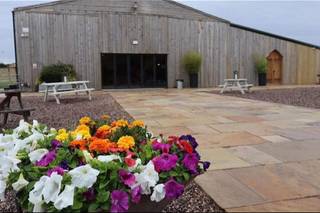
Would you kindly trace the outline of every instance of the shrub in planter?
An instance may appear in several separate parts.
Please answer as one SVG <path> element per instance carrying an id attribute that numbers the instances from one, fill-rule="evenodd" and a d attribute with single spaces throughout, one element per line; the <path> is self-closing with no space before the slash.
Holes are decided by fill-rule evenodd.
<path id="1" fill-rule="evenodd" d="M 60 63 L 44 66 L 40 74 L 39 81 L 40 83 L 45 82 L 49 83 L 54 82 L 58 82 L 62 81 L 64 76 L 66 76 L 68 80 L 74 80 L 76 77 L 76 73 L 74 69 L 73 65 L 68 64 L 64 64 L 59 62 Z"/>
<path id="2" fill-rule="evenodd" d="M 265 86 L 267 82 L 267 63 L 268 63 L 266 58 L 264 57 L 257 57 L 255 60 L 255 67 L 258 74 L 258 78 L 259 86 Z"/>
<path id="3" fill-rule="evenodd" d="M 147 208 L 156 208 L 144 203 L 157 203 L 178 198 L 183 193 L 185 185 L 196 176 L 204 172 L 211 163 L 200 161 L 200 156 L 196 150 L 198 145 L 195 139 L 190 134 L 178 137 L 172 136 L 166 139 L 162 136 L 154 137 L 148 131 L 143 122 L 137 120 L 130 123 L 125 120 L 109 121 L 107 116 L 95 121 L 88 117 L 81 118 L 77 127 L 73 130 L 60 129 L 60 130 L 51 129 L 34 121 L 32 125 L 22 120 L 17 128 L 4 131 L 4 135 L 0 137 L 1 153 L 0 157 L 2 160 L 0 165 L 1 185 L 0 198 L 4 200 L 4 190 L 7 188 L 15 190 L 19 203 L 24 211 L 34 211 L 38 212 L 49 211 L 67 211 L 92 212 L 109 211 L 113 212 L 126 211 L 147 211 L 136 207 L 150 206 Z"/>
<path id="4" fill-rule="evenodd" d="M 185 71 L 189 73 L 190 82 L 190 86 L 191 88 L 195 88 L 198 87 L 198 73 L 199 73 L 202 61 L 202 57 L 201 56 L 198 52 L 192 51 L 189 52 L 184 55 L 182 62 L 185 70 Z"/>

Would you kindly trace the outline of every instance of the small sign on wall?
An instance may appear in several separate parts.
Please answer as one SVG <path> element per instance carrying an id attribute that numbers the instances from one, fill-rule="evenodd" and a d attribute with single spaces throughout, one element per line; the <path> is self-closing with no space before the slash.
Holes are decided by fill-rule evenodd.
<path id="1" fill-rule="evenodd" d="M 39 66 L 35 63 L 32 64 L 32 69 L 37 69 L 38 67 Z"/>
<path id="2" fill-rule="evenodd" d="M 140 43 L 136 40 L 133 40 L 132 43 L 134 45 L 138 45 Z"/>
<path id="3" fill-rule="evenodd" d="M 23 27 L 22 30 L 21 37 L 28 37 L 29 35 L 29 28 L 27 27 Z"/>

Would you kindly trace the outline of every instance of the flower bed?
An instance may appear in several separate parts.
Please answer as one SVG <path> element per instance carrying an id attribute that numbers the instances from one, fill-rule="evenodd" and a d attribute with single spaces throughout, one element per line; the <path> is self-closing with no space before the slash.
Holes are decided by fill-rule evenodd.
<path id="1" fill-rule="evenodd" d="M 72 131 L 64 129 L 57 130 L 49 128 L 34 121 L 32 125 L 21 120 L 18 127 L 12 130 L 6 130 L 4 135 L 0 135 L 0 156 L 1 160 L 0 171 L 0 199 L 4 199 L 5 188 L 11 188 L 16 191 L 18 200 L 23 210 L 28 211 L 103 211 L 120 212 L 130 210 L 129 205 L 135 209 L 144 203 L 147 198 L 156 203 L 178 198 L 183 193 L 185 184 L 208 168 L 211 163 L 201 161 L 196 149 L 198 145 L 195 139 L 189 135 L 178 137 L 170 136 L 167 140 L 162 136 L 154 137 L 148 132 L 146 127 L 142 121 L 134 121 L 130 123 L 125 120 L 110 122 L 108 116 L 103 116 L 100 120 L 94 121 L 88 117 L 81 118 L 76 129 Z"/>

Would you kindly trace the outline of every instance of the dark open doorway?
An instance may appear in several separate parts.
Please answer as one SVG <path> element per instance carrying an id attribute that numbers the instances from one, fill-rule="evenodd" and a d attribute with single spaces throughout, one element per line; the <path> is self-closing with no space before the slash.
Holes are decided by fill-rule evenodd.
<path id="1" fill-rule="evenodd" d="M 167 54 L 117 54 L 101 53 L 102 77 L 102 84 L 103 88 L 128 88 L 151 87 L 167 87 Z"/>

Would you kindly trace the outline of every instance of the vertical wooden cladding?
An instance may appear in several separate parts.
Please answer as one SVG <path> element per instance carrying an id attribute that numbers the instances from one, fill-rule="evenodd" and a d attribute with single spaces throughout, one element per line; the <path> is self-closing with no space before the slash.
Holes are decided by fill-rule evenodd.
<path id="1" fill-rule="evenodd" d="M 250 82 L 257 83 L 257 77 L 254 66 L 254 55 L 258 55 L 266 57 L 274 50 L 276 50 L 283 56 L 282 71 L 282 84 L 314 84 L 317 80 L 317 73 L 320 73 L 320 50 L 314 48 L 288 41 L 242 29 L 235 27 L 229 27 L 229 56 L 232 64 L 232 68 L 227 70 L 230 76 L 233 69 L 240 71 L 240 76 L 243 77 L 248 78 Z"/>
<path id="2" fill-rule="evenodd" d="M 149 16 L 118 14 L 100 14 L 100 25 L 101 33 L 99 36 L 102 46 L 101 51 L 108 53 L 168 53 L 168 17 L 153 16 Z M 132 45 L 134 40 L 138 41 L 138 45 Z"/>
<path id="3" fill-rule="evenodd" d="M 18 64 L 22 79 L 33 86 L 39 76 L 39 72 L 44 65 L 60 62 L 73 64 L 80 79 L 89 79 L 95 87 L 100 88 L 99 81 L 95 81 L 99 76 L 100 67 L 99 64 L 99 52 L 96 51 L 99 49 L 98 38 L 98 18 L 94 16 L 68 15 L 45 13 L 26 13 L 27 20 L 30 20 L 26 27 L 29 27 L 29 38 L 19 38 L 17 46 L 18 54 Z M 37 64 L 38 68 L 32 70 L 32 64 Z M 19 31 L 21 34 L 21 26 L 19 26 L 17 35 L 19 36 Z M 20 11 L 17 16 L 18 17 L 22 16 L 21 15 Z M 28 46 L 30 48 L 22 47 L 24 46 Z"/>
<path id="4" fill-rule="evenodd" d="M 203 61 L 199 78 L 201 87 L 211 87 L 217 85 L 226 77 L 227 57 L 227 34 L 228 25 L 220 22 L 211 22 L 188 20 L 175 19 L 169 18 L 169 42 L 168 75 L 169 86 L 173 87 L 175 84 L 175 79 L 185 79 L 188 87 L 188 74 L 186 73 L 181 65 L 181 59 L 186 52 L 193 50 L 198 51 L 202 55 Z"/>

